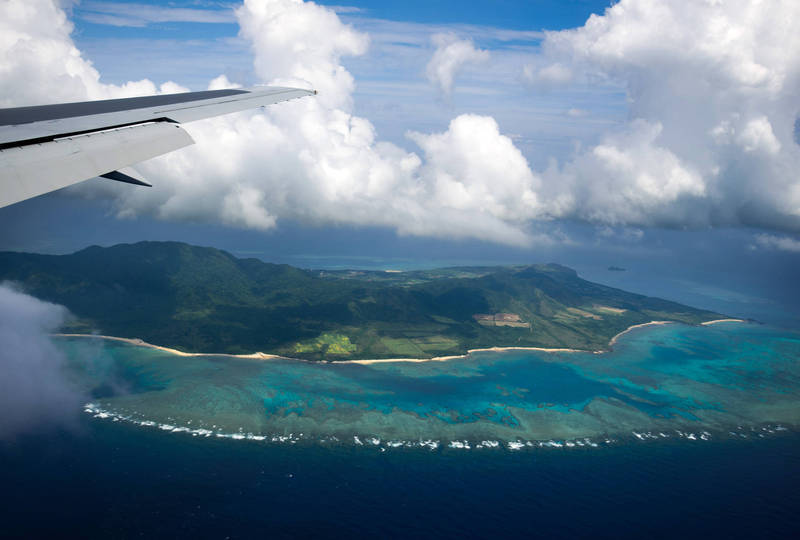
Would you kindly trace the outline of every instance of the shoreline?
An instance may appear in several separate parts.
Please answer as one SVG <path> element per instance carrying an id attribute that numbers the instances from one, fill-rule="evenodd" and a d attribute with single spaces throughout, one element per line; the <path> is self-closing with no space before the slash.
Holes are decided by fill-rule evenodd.
<path id="1" fill-rule="evenodd" d="M 747 322 L 743 319 L 731 318 L 728 318 L 724 319 L 719 319 L 700 323 L 701 326 L 708 326 L 720 323 L 727 322 Z"/>
<path id="2" fill-rule="evenodd" d="M 247 354 L 213 353 L 189 353 L 175 349 L 157 345 L 146 342 L 138 338 L 128 338 L 95 334 L 63 333 L 50 334 L 54 337 L 81 338 L 88 338 L 101 339 L 121 342 L 136 346 L 154 349 L 181 357 L 198 357 L 202 356 L 235 358 L 244 359 L 258 359 L 262 360 L 285 359 L 294 359 L 277 355 L 258 352 Z"/>
<path id="3" fill-rule="evenodd" d="M 183 357 L 199 357 L 203 356 L 263 360 L 290 360 L 324 364 L 330 363 L 341 364 L 353 364 L 370 365 L 384 363 L 397 363 L 402 362 L 411 363 L 434 362 L 442 362 L 466 358 L 473 353 L 488 352 L 530 351 L 554 353 L 562 352 L 569 353 L 583 353 L 600 354 L 610 351 L 622 335 L 639 328 L 679 323 L 675 321 L 663 321 L 659 320 L 633 325 L 620 332 L 611 338 L 606 349 L 590 350 L 567 348 L 522 347 L 496 347 L 469 349 L 465 354 L 424 358 L 357 359 L 328 362 L 324 361 L 314 362 L 308 360 L 258 352 L 247 354 L 213 353 L 188 353 L 172 348 L 157 345 L 146 342 L 138 338 L 128 338 L 96 334 L 62 333 L 50 334 L 54 337 L 104 339 L 153 349 Z M 709 326 L 724 322 L 747 322 L 742 319 L 726 318 L 702 322 L 697 326 Z"/>
<path id="4" fill-rule="evenodd" d="M 655 320 L 646 323 L 642 323 L 633 325 L 613 336 L 609 342 L 608 346 L 609 350 L 614 346 L 619 338 L 623 335 L 635 329 L 650 326 L 655 326 L 675 323 L 672 321 Z"/>

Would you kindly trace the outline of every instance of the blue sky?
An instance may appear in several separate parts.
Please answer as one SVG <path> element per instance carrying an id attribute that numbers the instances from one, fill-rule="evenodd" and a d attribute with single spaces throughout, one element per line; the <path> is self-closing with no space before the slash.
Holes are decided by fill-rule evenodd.
<path id="1" fill-rule="evenodd" d="M 355 76 L 354 112 L 369 118 L 382 138 L 407 147 L 405 133 L 409 130 L 427 131 L 445 128 L 452 117 L 460 113 L 492 114 L 506 131 L 517 135 L 516 142 L 532 160 L 542 163 L 552 156 L 563 157 L 569 154 L 577 141 L 592 142 L 605 127 L 623 120 L 626 113 L 624 90 L 613 86 L 542 93 L 534 97 L 519 84 L 517 72 L 523 55 L 539 50 L 543 30 L 558 30 L 580 26 L 593 13 L 602 14 L 610 1 L 576 0 L 539 0 L 487 2 L 414 1 L 410 2 L 318 2 L 335 8 L 343 21 L 369 34 L 371 43 L 366 55 L 342 59 L 344 66 Z M 72 8 L 75 42 L 100 72 L 105 82 L 116 84 L 147 77 L 157 83 L 172 80 L 193 90 L 202 90 L 217 74 L 224 73 L 232 80 L 247 85 L 258 82 L 252 72 L 253 55 L 247 42 L 238 36 L 239 27 L 231 10 L 238 5 L 232 2 L 161 2 L 154 0 L 132 2 L 84 0 Z M 433 50 L 429 36 L 445 31 L 470 38 L 476 46 L 494 52 L 493 65 L 464 70 L 459 88 L 445 104 L 430 89 L 424 74 L 425 64 Z M 593 112 L 591 119 L 576 120 L 564 115 L 570 109 Z M 179 19 L 210 20 L 215 22 L 157 21 L 172 14 Z M 515 36 L 502 35 L 509 30 L 520 32 Z"/>
<path id="2" fill-rule="evenodd" d="M 336 18 L 309 18 L 289 42 L 329 51 L 309 59 L 262 37 L 282 30 L 251 14 L 244 17 L 261 25 L 248 34 L 233 11 L 238 1 L 122 1 L 82 0 L 65 10 L 75 29 L 64 39 L 81 51 L 88 93 L 113 98 L 128 81 L 174 82 L 190 90 L 202 90 L 219 74 L 245 86 L 287 76 L 302 79 L 307 65 L 318 69 L 315 84 L 331 84 L 318 109 L 276 108 L 271 127 L 289 142 L 283 154 L 270 149 L 275 140 L 231 119 L 214 128 L 235 132 L 239 146 L 221 147 L 209 127 L 188 128 L 199 142 L 189 153 L 143 165 L 155 187 L 147 193 L 93 179 L 76 190 L 51 194 L 0 210 L 0 249 L 63 253 L 94 244 L 173 239 L 221 247 L 239 255 L 308 266 L 416 267 L 442 264 L 509 263 L 553 261 L 572 265 L 590 279 L 731 313 L 790 324 L 800 323 L 800 291 L 793 282 L 800 259 L 800 190 L 786 174 L 798 163 L 800 113 L 791 95 L 792 51 L 800 53 L 791 35 L 762 31 L 777 20 L 795 20 L 797 12 L 787 3 L 783 13 L 765 14 L 762 27 L 740 17 L 742 10 L 684 0 L 665 0 L 670 18 L 643 0 L 626 0 L 611 13 L 609 1 L 569 0 L 470 2 L 322 2 Z M 416 158 L 414 172 L 374 198 L 350 197 L 348 185 L 359 195 L 373 189 L 372 178 Z M 251 219 L 233 219 L 218 208 L 244 190 L 262 205 Z M 722 21 L 747 39 L 717 47 L 708 31 L 712 20 Z M 20 80 L 22 98 L 61 84 L 44 74 L 42 81 Z M 317 123 L 330 131 L 313 139 L 293 125 Z M 214 154 L 237 155 L 243 164 L 231 174 L 224 159 L 212 160 Z M 352 87 L 328 73 L 329 64 L 352 76 Z M 778 40 L 790 58 L 763 54 L 775 50 L 769 39 Z M 425 196 L 411 195 L 415 183 L 429 190 Z M 420 216 L 419 227 L 407 227 L 408 215 Z M 182 155 L 199 163 L 188 173 Z M 485 152 L 484 163 L 469 161 L 475 152 Z M 591 14 L 601 17 L 591 29 L 584 26 Z M 309 150 L 315 162 L 293 159 Z M 627 267 L 628 272 L 608 272 L 610 265 Z M 757 78 L 784 73 L 788 80 Z M 412 213 L 391 215 L 400 206 Z M 91 66 L 101 75 L 92 82 Z"/>
<path id="3" fill-rule="evenodd" d="M 363 1 L 346 2 L 322 1 L 316 3 L 336 8 L 342 15 L 431 24 L 473 24 L 520 30 L 557 30 L 581 26 L 592 13 L 600 14 L 611 4 L 612 0 L 502 0 L 465 2 L 441 0 L 408 0 L 403 2 Z M 84 0 L 73 7 L 78 31 L 89 37 L 113 37 L 127 34 L 137 37 L 164 37 L 164 31 L 172 38 L 195 38 L 199 32 L 205 33 L 205 37 L 218 37 L 237 34 L 238 28 L 233 17 L 225 24 L 225 14 L 235 7 L 236 2 L 138 0 L 134 2 L 111 2 Z M 202 14 L 215 13 L 219 15 L 213 24 L 198 22 L 155 22 L 142 26 L 131 26 L 137 18 L 143 22 L 148 16 L 145 10 L 115 8 L 112 4 L 124 4 L 171 9 L 184 9 L 195 11 L 195 21 L 204 19 L 213 20 L 213 16 Z M 99 24 L 113 22 L 111 17 L 118 17 L 117 24 Z M 138 27 L 139 31 L 129 30 Z"/>

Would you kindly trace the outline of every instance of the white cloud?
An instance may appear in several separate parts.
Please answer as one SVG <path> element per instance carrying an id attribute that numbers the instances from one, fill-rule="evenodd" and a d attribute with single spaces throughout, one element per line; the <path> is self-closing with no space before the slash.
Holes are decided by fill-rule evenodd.
<path id="1" fill-rule="evenodd" d="M 73 27 L 63 10 L 53 0 L 8 0 L 0 4 L 0 105 L 5 107 L 81 100 L 131 96 L 157 93 L 159 89 L 155 84 L 146 79 L 118 86 L 101 83 L 99 73 L 75 46 L 70 37 Z M 170 92 L 180 90 L 179 86 L 172 83 L 165 83 L 160 90 Z"/>
<path id="2" fill-rule="evenodd" d="M 432 36 L 432 43 L 437 47 L 426 67 L 426 74 L 429 81 L 444 96 L 451 96 L 455 77 L 466 65 L 483 63 L 489 60 L 489 51 L 476 49 L 472 41 L 465 39 L 459 39 L 454 33 L 440 33 Z"/>
<path id="3" fill-rule="evenodd" d="M 53 344 L 48 334 L 56 330 L 64 321 L 67 311 L 63 307 L 41 301 L 17 291 L 3 282 L 0 286 L 0 368 L 3 372 L 0 381 L 0 438 L 4 439 L 40 429 L 43 424 L 68 424 L 74 421 L 82 401 L 82 394 L 70 381 L 65 371 L 65 357 Z"/>
<path id="4" fill-rule="evenodd" d="M 560 205 L 550 210 L 559 215 L 576 216 L 586 220 L 610 224 L 663 223 L 674 225 L 694 221 L 688 212 L 675 214 L 685 207 L 686 201 L 694 201 L 704 197 L 706 187 L 697 171 L 666 148 L 657 143 L 663 129 L 661 125 L 637 120 L 624 132 L 610 135 L 589 151 L 579 156 L 559 171 L 551 171 L 546 175 L 551 191 L 551 201 L 560 201 Z"/>
<path id="5" fill-rule="evenodd" d="M 775 136 L 770 123 L 767 117 L 762 115 L 751 120 L 743 127 L 737 138 L 737 142 L 742 149 L 746 152 L 755 152 L 760 151 L 770 155 L 775 155 L 780 151 L 781 145 Z"/>
<path id="6" fill-rule="evenodd" d="M 343 56 L 357 56 L 365 53 L 369 44 L 368 36 L 354 30 L 351 26 L 343 24 L 335 12 L 325 7 L 298 0 L 247 0 L 235 11 L 241 28 L 240 34 L 252 44 L 255 56 L 255 74 L 263 81 L 285 84 L 303 85 L 317 89 L 321 95 L 316 99 L 329 108 L 349 108 L 354 87 L 353 76 L 340 64 Z"/>
<path id="7" fill-rule="evenodd" d="M 544 56 L 533 61 L 522 78 L 546 80 L 549 84 L 623 84 L 628 93 L 629 124 L 605 135 L 597 145 L 590 147 L 548 178 L 549 183 L 562 182 L 570 187 L 562 195 L 564 215 L 607 222 L 640 225 L 753 225 L 800 231 L 800 147 L 792 142 L 793 123 L 797 115 L 797 89 L 800 84 L 800 34 L 796 30 L 800 20 L 800 3 L 792 0 L 776 0 L 767 4 L 754 0 L 731 0 L 726 2 L 621 0 L 600 16 L 592 16 L 582 28 L 548 33 L 543 43 Z"/>
<path id="8" fill-rule="evenodd" d="M 755 236 L 755 247 L 759 247 L 763 249 L 772 249 L 784 251 L 800 253 L 800 240 L 797 240 L 788 236 L 781 236 L 765 234 L 760 234 Z"/>
<path id="9" fill-rule="evenodd" d="M 429 135 L 413 132 L 408 135 L 424 150 L 425 160 L 422 176 L 427 182 L 438 206 L 488 214 L 504 220 L 522 222 L 541 215 L 543 210 L 536 193 L 540 180 L 533 175 L 524 156 L 514 145 L 510 138 L 501 134 L 497 123 L 490 117 L 471 115 L 461 115 L 452 121 L 447 132 Z"/>
<path id="10" fill-rule="evenodd" d="M 208 90 L 234 89 L 242 87 L 242 85 L 237 83 L 231 82 L 226 75 L 223 74 L 211 80 L 208 86 Z"/>
<path id="11" fill-rule="evenodd" d="M 424 159 L 393 144 L 379 141 L 369 120 L 350 114 L 353 77 L 340 65 L 340 57 L 364 53 L 368 39 L 345 24 L 330 10 L 313 4 L 286 0 L 250 1 L 237 11 L 244 37 L 252 41 L 255 58 L 255 70 L 266 83 L 313 86 L 321 93 L 316 97 L 272 106 L 266 114 L 246 113 L 222 117 L 188 126 L 198 145 L 141 165 L 158 190 L 119 190 L 120 214 L 127 216 L 148 212 L 167 219 L 203 220 L 216 219 L 228 225 L 268 230 L 284 217 L 314 223 L 350 224 L 392 227 L 401 234 L 484 239 L 513 244 L 526 244 L 544 239 L 525 234 L 526 219 L 541 210 L 537 207 L 525 208 L 525 204 L 536 203 L 534 176 L 521 153 L 491 118 L 464 115 L 454 119 L 446 133 L 430 135 L 414 133 L 411 138 L 423 149 Z M 225 79 L 215 79 L 214 86 L 231 84 Z"/>
<path id="12" fill-rule="evenodd" d="M 569 83 L 573 78 L 573 73 L 570 68 L 560 63 L 554 63 L 541 67 L 537 67 L 531 64 L 527 64 L 523 67 L 522 76 L 524 82 L 538 88 L 549 88 Z"/>

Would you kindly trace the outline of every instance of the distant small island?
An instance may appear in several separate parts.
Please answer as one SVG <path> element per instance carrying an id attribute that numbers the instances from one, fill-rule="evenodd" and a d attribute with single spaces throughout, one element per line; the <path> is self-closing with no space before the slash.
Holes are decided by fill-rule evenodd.
<path id="1" fill-rule="evenodd" d="M 581 280 L 574 270 L 554 263 L 498 267 L 463 267 L 404 272 L 307 270 L 235 257 L 223 251 L 173 242 L 143 242 L 103 248 L 94 246 L 70 255 L 57 256 L 10 252 L 0 253 L 0 280 L 18 281 L 29 294 L 66 306 L 75 317 L 63 331 L 67 333 L 98 333 L 135 338 L 181 352 L 250 355 L 262 350 L 261 357 L 273 355 L 319 361 L 418 359 L 464 355 L 471 349 L 516 348 L 571 349 L 589 351 L 605 350 L 614 336 L 632 326 L 658 321 L 700 324 L 726 316 Z"/>

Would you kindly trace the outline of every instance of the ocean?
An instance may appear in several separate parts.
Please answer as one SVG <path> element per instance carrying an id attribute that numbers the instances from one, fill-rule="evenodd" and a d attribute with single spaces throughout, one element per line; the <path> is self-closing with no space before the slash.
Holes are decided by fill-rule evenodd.
<path id="1" fill-rule="evenodd" d="M 172 435 L 117 422 L 98 422 L 87 418 L 81 432 L 30 437 L 0 447 L 3 486 L 2 527 L 4 538 L 175 538 L 409 537 L 464 538 L 492 537 L 591 538 L 792 538 L 800 529 L 800 436 L 786 433 L 766 439 L 689 442 L 683 440 L 643 444 L 629 443 L 598 449 L 548 449 L 525 453 L 494 449 L 475 451 L 402 449 L 383 453 L 374 448 L 276 445 Z"/>
<path id="2" fill-rule="evenodd" d="M 209 538 L 382 536 L 456 538 L 497 537 L 575 538 L 794 537 L 800 530 L 800 406 L 799 334 L 754 324 L 724 323 L 709 327 L 669 325 L 626 333 L 611 353 L 483 353 L 451 362 L 329 366 L 287 361 L 268 362 L 210 357 L 182 358 L 139 347 L 97 341 L 57 340 L 89 394 L 89 404 L 70 428 L 47 428 L 0 443 L 3 537 L 76 537 L 118 538 L 187 536 Z"/>

